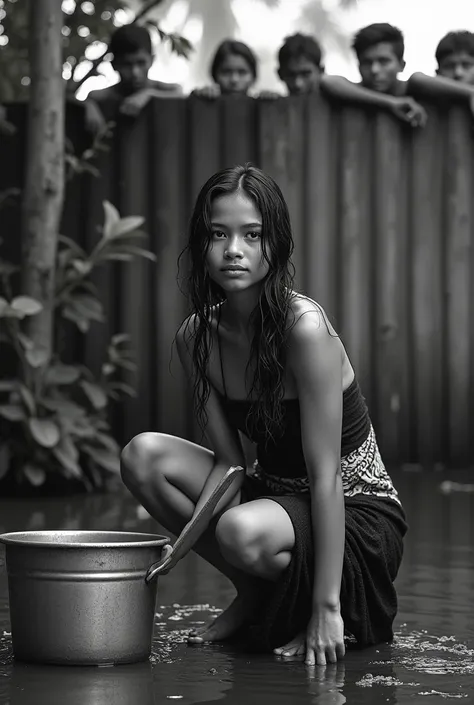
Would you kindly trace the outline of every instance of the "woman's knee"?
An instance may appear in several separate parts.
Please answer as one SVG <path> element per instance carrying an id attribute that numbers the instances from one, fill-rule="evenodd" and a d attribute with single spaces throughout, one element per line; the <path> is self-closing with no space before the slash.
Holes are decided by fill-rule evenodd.
<path id="1" fill-rule="evenodd" d="M 132 438 L 129 442 L 123 449 L 121 455 L 121 476 L 124 483 L 128 488 L 134 488 L 142 486 L 148 483 L 152 474 L 155 478 L 160 471 L 160 457 L 162 457 L 164 452 L 164 444 L 162 434 L 153 432 L 143 432 Z"/>
<path id="2" fill-rule="evenodd" d="M 216 537 L 222 554 L 230 563 L 251 568 L 260 561 L 265 550 L 265 541 L 256 516 L 244 505 L 231 508 L 223 513 L 216 526 Z"/>

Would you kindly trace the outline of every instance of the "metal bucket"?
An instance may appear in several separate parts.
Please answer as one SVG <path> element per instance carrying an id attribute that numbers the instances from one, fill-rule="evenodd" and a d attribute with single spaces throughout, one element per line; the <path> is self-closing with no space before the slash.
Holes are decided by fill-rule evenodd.
<path id="1" fill-rule="evenodd" d="M 157 586 L 156 581 L 146 582 L 145 577 L 151 565 L 160 560 L 165 546 L 169 544 L 168 537 L 145 533 L 109 531 L 24 531 L 0 535 L 0 542 L 6 544 L 6 564 L 8 580 L 13 651 L 16 659 L 31 662 L 72 665 L 97 665 L 134 663 L 148 659 L 151 653 Z"/>

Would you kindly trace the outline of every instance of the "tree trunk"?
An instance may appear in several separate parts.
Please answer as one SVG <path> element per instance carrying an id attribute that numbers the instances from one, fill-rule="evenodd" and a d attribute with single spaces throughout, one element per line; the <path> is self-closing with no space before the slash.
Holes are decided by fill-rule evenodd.
<path id="1" fill-rule="evenodd" d="M 38 349 L 44 350 L 46 359 L 50 360 L 53 337 L 53 302 L 55 282 L 55 268 L 58 234 L 63 205 L 64 185 L 64 88 L 62 76 L 62 19 L 61 0 L 35 0 L 30 3 L 30 46 L 31 86 L 29 106 L 25 186 L 22 205 L 22 293 L 40 301 L 44 307 L 41 313 L 26 320 L 28 333 Z"/>

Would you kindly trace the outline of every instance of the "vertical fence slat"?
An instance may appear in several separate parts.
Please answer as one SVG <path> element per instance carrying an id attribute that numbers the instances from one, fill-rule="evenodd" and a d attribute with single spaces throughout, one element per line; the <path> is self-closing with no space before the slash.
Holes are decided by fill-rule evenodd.
<path id="1" fill-rule="evenodd" d="M 128 378 L 136 390 L 136 397 L 125 399 L 122 405 L 123 433 L 126 441 L 140 432 L 152 430 L 152 423 L 155 391 L 150 384 L 154 347 L 153 332 L 156 322 L 152 321 L 149 294 L 153 263 L 141 257 L 121 265 L 119 275 L 120 330 L 130 335 L 137 370 Z M 149 187 L 149 147 L 152 112 L 151 107 L 147 109 L 133 124 L 122 124 L 120 132 L 119 159 L 120 199 L 118 204 L 121 215 L 141 215 L 146 218 L 143 230 L 149 234 L 148 205 L 153 196 Z M 149 239 L 145 246 L 150 249 Z"/>
<path id="2" fill-rule="evenodd" d="M 470 460 L 470 436 L 472 432 L 471 399 L 469 383 L 471 346 L 469 333 L 472 323 L 472 301 L 470 297 L 471 267 L 471 235 L 473 184 L 471 171 L 472 157 L 472 115 L 460 107 L 453 107 L 449 115 L 445 169 L 446 213 L 446 274 L 447 320 L 446 333 L 449 400 L 449 463 L 466 465 Z"/>
<path id="3" fill-rule="evenodd" d="M 304 190 L 305 205 L 304 212 L 304 289 L 307 294 L 321 304 L 337 329 L 339 325 L 335 319 L 336 311 L 337 272 L 336 267 L 336 236 L 337 183 L 336 181 L 337 119 L 329 104 L 318 96 L 314 96 L 308 101 L 305 126 L 306 142 L 306 164 Z"/>
<path id="4" fill-rule="evenodd" d="M 404 142 L 399 123 L 387 115 L 380 113 L 376 119 L 374 139 L 374 210 L 373 253 L 375 269 L 374 286 L 372 297 L 375 301 L 375 315 L 373 337 L 375 380 L 375 404 L 378 439 L 384 460 L 389 463 L 397 462 L 403 437 L 401 425 L 402 419 L 409 422 L 410 409 L 403 385 L 404 377 L 403 370 L 407 367 L 406 348 L 407 321 L 403 314 L 403 305 L 406 295 L 405 271 L 401 264 L 406 228 L 406 192 L 404 175 Z"/>
<path id="5" fill-rule="evenodd" d="M 256 117 L 256 100 L 251 98 L 232 96 L 226 96 L 221 99 L 221 122 L 222 126 L 221 137 L 221 168 L 232 167 L 250 161 L 254 163 L 256 159 L 255 123 Z"/>
<path id="6" fill-rule="evenodd" d="M 173 341 L 177 330 L 186 313 L 186 300 L 177 287 L 177 260 L 186 243 L 186 225 L 189 214 L 183 206 L 183 198 L 186 185 L 186 142 L 183 138 L 186 125 L 186 103 L 180 100 L 154 101 L 153 107 L 154 138 L 153 142 L 152 183 L 154 191 L 152 225 L 155 252 L 157 259 L 150 294 L 156 306 L 153 318 L 150 322 L 150 329 L 155 338 L 156 359 L 151 362 L 156 373 L 151 377 L 153 393 L 157 401 L 155 430 L 184 437 L 188 435 L 188 419 L 183 411 L 186 407 L 186 387 L 184 377 Z"/>
<path id="7" fill-rule="evenodd" d="M 298 289 L 302 287 L 304 272 L 304 224 L 303 211 L 304 173 L 303 169 L 304 141 L 304 114 L 305 100 L 300 98 L 271 101 L 259 101 L 258 112 L 258 165 L 277 182 L 287 203 L 290 215 L 295 246 L 293 260 L 296 271 L 295 286 Z"/>
<path id="8" fill-rule="evenodd" d="M 441 345 L 442 327 L 442 210 L 443 199 L 442 178 L 442 134 L 437 116 L 430 113 L 426 127 L 414 136 L 412 151 L 411 217 L 409 265 L 411 269 L 411 327 L 413 364 L 412 369 L 412 401 L 415 413 L 412 429 L 413 433 L 414 455 L 421 464 L 430 466 L 442 453 L 442 434 L 447 433 L 442 422 L 443 416 L 441 387 L 443 374 Z"/>
<path id="9" fill-rule="evenodd" d="M 373 299 L 373 292 L 371 284 L 371 267 L 370 234 L 371 230 L 370 215 L 371 189 L 370 156 L 371 152 L 370 125 L 367 114 L 348 108 L 343 111 L 341 127 L 340 168 L 340 230 L 339 271 L 338 282 L 340 290 L 340 329 L 342 338 L 346 346 L 370 409 L 371 405 L 373 378 L 370 341 L 371 329 L 371 303 Z"/>
<path id="10" fill-rule="evenodd" d="M 189 102 L 188 131 L 189 186 L 190 200 L 187 205 L 189 217 L 199 191 L 207 179 L 221 168 L 221 129 L 220 110 L 218 104 L 193 97 Z M 187 413 L 189 431 L 187 437 L 198 443 L 204 443 L 201 430 L 197 423 L 191 401 L 188 396 Z"/>

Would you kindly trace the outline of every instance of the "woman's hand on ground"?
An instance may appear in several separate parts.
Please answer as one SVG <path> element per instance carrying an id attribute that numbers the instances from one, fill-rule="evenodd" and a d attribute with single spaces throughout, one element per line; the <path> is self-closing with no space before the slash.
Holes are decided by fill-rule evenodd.
<path id="1" fill-rule="evenodd" d="M 305 665 L 325 665 L 329 663 L 334 663 L 343 658 L 345 653 L 344 638 L 344 627 L 342 618 L 339 610 L 322 609 L 312 614 L 306 633 L 301 633 L 285 645 L 274 650 L 275 655 L 286 657 L 305 656 Z"/>
<path id="2" fill-rule="evenodd" d="M 307 628 L 306 637 L 306 652 L 305 663 L 308 665 L 325 665 L 328 663 L 336 663 L 339 659 L 343 658 L 345 653 L 344 636 L 344 625 L 339 609 L 332 609 L 322 608 L 314 611 Z"/>

